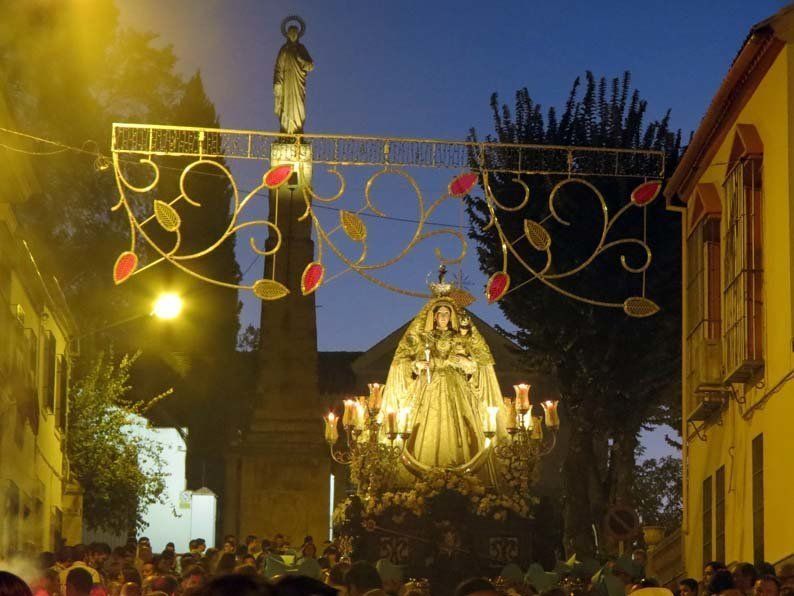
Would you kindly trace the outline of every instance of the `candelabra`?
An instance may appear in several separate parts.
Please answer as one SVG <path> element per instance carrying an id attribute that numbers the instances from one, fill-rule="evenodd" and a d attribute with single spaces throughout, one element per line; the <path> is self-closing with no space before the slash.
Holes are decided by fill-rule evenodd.
<path id="1" fill-rule="evenodd" d="M 529 473 L 535 462 L 553 450 L 555 446 L 560 422 L 557 410 L 558 400 L 548 400 L 540 403 L 545 416 L 534 416 L 534 409 L 529 396 L 531 385 L 523 383 L 514 386 L 515 398 L 504 397 L 506 412 L 506 430 L 510 440 L 496 444 L 494 451 L 495 457 L 505 464 L 508 474 L 514 477 Z M 545 421 L 546 433 L 542 430 Z"/>
<path id="2" fill-rule="evenodd" d="M 329 446 L 331 456 L 334 461 L 343 465 L 351 465 L 357 458 L 374 459 L 384 459 L 393 466 L 400 458 L 411 435 L 410 418 L 410 408 L 402 408 L 398 411 L 390 410 L 384 414 L 381 410 L 383 385 L 376 383 L 372 383 L 368 385 L 370 393 L 368 397 L 361 396 L 355 399 L 344 400 L 344 413 L 342 419 L 344 438 L 339 446 L 338 416 L 330 412 L 325 419 L 325 439 Z M 381 430 L 385 422 L 385 436 L 389 443 L 380 440 Z"/>

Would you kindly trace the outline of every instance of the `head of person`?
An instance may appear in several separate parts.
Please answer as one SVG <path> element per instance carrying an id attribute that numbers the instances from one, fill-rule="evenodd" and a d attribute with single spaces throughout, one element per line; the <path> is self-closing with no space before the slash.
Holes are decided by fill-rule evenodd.
<path id="1" fill-rule="evenodd" d="M 699 587 L 698 583 L 695 579 L 691 578 L 685 578 L 679 582 L 678 588 L 678 592 L 679 596 L 698 596 Z"/>
<path id="2" fill-rule="evenodd" d="M 780 596 L 780 592 L 781 584 L 779 579 L 772 575 L 765 575 L 757 579 L 753 590 L 754 596 Z"/>
<path id="3" fill-rule="evenodd" d="M 726 569 L 719 569 L 712 575 L 711 580 L 708 585 L 708 590 L 710 594 L 719 594 L 728 590 L 736 589 L 732 573 Z"/>
<path id="4" fill-rule="evenodd" d="M 175 545 L 173 542 L 168 542 L 165 547 L 164 552 L 169 552 L 174 553 L 176 552 Z"/>
<path id="5" fill-rule="evenodd" d="M 779 572 L 777 576 L 781 582 L 782 587 L 790 587 L 794 588 L 794 563 L 787 563 L 782 565 Z"/>
<path id="6" fill-rule="evenodd" d="M 151 543 L 149 538 L 145 536 L 143 536 L 139 538 L 138 542 L 138 546 L 139 548 L 143 546 L 145 546 L 151 548 Z"/>
<path id="7" fill-rule="evenodd" d="M 236 559 L 234 554 L 226 552 L 227 553 L 222 554 L 218 561 L 215 571 L 218 575 L 224 574 L 228 574 L 233 573 L 236 566 Z"/>
<path id="8" fill-rule="evenodd" d="M 739 563 L 733 571 L 733 576 L 735 588 L 745 593 L 752 591 L 755 584 L 758 578 L 758 575 L 755 567 L 749 563 Z"/>
<path id="9" fill-rule="evenodd" d="M 128 582 L 123 585 L 120 592 L 120 596 L 141 596 L 142 591 L 140 583 Z"/>
<path id="10" fill-rule="evenodd" d="M 216 577 L 197 591 L 198 596 L 270 596 L 275 593 L 261 577 L 236 574 L 229 574 Z"/>
<path id="11" fill-rule="evenodd" d="M 452 315 L 452 311 L 451 307 L 445 304 L 442 304 L 434 308 L 434 317 L 435 327 L 438 329 L 445 330 L 449 328 Z"/>
<path id="12" fill-rule="evenodd" d="M 183 591 L 191 589 L 201 588 L 205 584 L 207 575 L 205 570 L 201 566 L 193 565 L 184 572 L 182 576 L 181 586 Z"/>
<path id="13" fill-rule="evenodd" d="M 102 568 L 111 554 L 111 548 L 107 543 L 99 542 L 95 542 L 90 545 L 88 549 L 88 563 L 93 567 L 98 569 Z"/>
<path id="14" fill-rule="evenodd" d="M 317 550 L 316 545 L 312 542 L 304 543 L 302 548 L 301 553 L 304 558 L 316 558 Z"/>
<path id="15" fill-rule="evenodd" d="M 345 596 L 346 589 L 345 586 L 345 576 L 350 568 L 350 563 L 338 563 L 330 568 L 327 579 L 327 583 L 339 591 L 341 596 Z"/>
<path id="16" fill-rule="evenodd" d="M 252 544 L 258 543 L 258 537 L 254 535 L 250 534 L 246 536 L 245 541 L 245 545 L 250 548 Z"/>
<path id="17" fill-rule="evenodd" d="M 715 573 L 720 570 L 726 569 L 725 565 L 721 562 L 717 561 L 712 561 L 704 564 L 703 577 L 703 586 L 708 587 Z"/>
<path id="18" fill-rule="evenodd" d="M 57 564 L 63 567 L 68 567 L 74 560 L 74 551 L 72 547 L 68 546 L 64 546 L 57 550 L 56 555 Z"/>
<path id="19" fill-rule="evenodd" d="M 297 26 L 293 25 L 287 28 L 287 37 L 290 42 L 297 42 L 299 35 L 299 30 Z"/>
<path id="20" fill-rule="evenodd" d="M 140 586 L 142 583 L 142 579 L 140 574 L 136 568 L 132 566 L 124 566 L 121 571 L 121 579 L 123 584 L 132 583 L 138 584 Z"/>
<path id="21" fill-rule="evenodd" d="M 241 544 L 236 547 L 235 552 L 237 559 L 241 561 L 248 553 L 248 550 L 246 546 L 247 545 Z"/>
<path id="22" fill-rule="evenodd" d="M 6 571 L 0 571 L 0 595 L 5 596 L 32 596 L 31 590 L 23 580 L 14 574 Z"/>
<path id="23" fill-rule="evenodd" d="M 197 548 L 200 553 L 203 553 L 207 548 L 205 539 L 201 538 L 197 538 Z"/>
<path id="24" fill-rule="evenodd" d="M 79 567 L 75 567 L 68 572 L 66 579 L 66 596 L 89 596 L 93 587 L 93 580 L 91 575 L 88 570 Z"/>
<path id="25" fill-rule="evenodd" d="M 234 554 L 236 549 L 235 543 L 234 542 L 230 540 L 226 540 L 223 545 L 223 552 L 226 553 Z"/>
<path id="26" fill-rule="evenodd" d="M 285 544 L 285 539 L 284 535 L 279 533 L 275 535 L 273 540 L 272 543 L 274 548 L 278 549 L 282 548 Z"/>
<path id="27" fill-rule="evenodd" d="M 153 592 L 161 592 L 169 596 L 174 596 L 179 590 L 179 584 L 176 578 L 170 575 L 162 575 L 153 579 L 149 585 L 149 590 Z"/>
<path id="28" fill-rule="evenodd" d="M 304 576 L 294 575 L 285 575 L 276 582 L 274 586 L 276 593 L 280 596 L 303 596 L 307 595 L 318 596 L 337 596 L 337 590 L 326 584 L 318 580 Z"/>
<path id="29" fill-rule="evenodd" d="M 156 573 L 156 564 L 152 559 L 143 563 L 141 567 L 141 575 L 144 580 L 152 578 Z"/>
<path id="30" fill-rule="evenodd" d="M 460 583 L 455 590 L 455 596 L 497 596 L 498 594 L 497 590 L 491 582 L 484 578 L 471 578 Z"/>
<path id="31" fill-rule="evenodd" d="M 366 561 L 358 561 L 350 566 L 349 570 L 346 572 L 344 580 L 346 589 L 350 596 L 362 596 L 369 591 L 383 588 L 382 580 L 375 567 Z"/>
<path id="32" fill-rule="evenodd" d="M 88 562 L 88 548 L 82 544 L 78 544 L 73 547 L 72 553 L 73 555 L 73 562 L 79 561 L 84 562 Z"/>
<path id="33" fill-rule="evenodd" d="M 331 545 L 325 549 L 322 556 L 328 560 L 329 567 L 333 568 L 338 562 L 339 556 L 339 552 L 336 546 Z"/>

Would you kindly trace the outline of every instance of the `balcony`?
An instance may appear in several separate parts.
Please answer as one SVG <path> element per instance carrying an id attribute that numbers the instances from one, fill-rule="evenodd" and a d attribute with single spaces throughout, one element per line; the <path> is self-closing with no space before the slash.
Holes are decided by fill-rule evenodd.
<path id="1" fill-rule="evenodd" d="M 703 320 L 696 324 L 687 338 L 687 392 L 689 397 L 686 410 L 687 420 L 703 422 L 708 421 L 718 413 L 726 402 L 731 389 L 723 384 L 720 331 L 720 321 Z"/>

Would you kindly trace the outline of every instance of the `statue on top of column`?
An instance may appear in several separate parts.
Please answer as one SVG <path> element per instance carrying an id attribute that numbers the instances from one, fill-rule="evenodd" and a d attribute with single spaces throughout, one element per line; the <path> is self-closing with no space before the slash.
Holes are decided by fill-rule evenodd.
<path id="1" fill-rule="evenodd" d="M 282 33 L 287 39 L 286 43 L 282 46 L 277 57 L 274 72 L 274 102 L 275 114 L 279 117 L 281 133 L 294 134 L 302 134 L 306 116 L 305 103 L 307 73 L 313 70 L 314 66 L 312 59 L 304 45 L 298 41 L 304 33 L 306 28 L 305 23 L 299 16 L 289 16 L 282 21 L 281 28 Z"/>

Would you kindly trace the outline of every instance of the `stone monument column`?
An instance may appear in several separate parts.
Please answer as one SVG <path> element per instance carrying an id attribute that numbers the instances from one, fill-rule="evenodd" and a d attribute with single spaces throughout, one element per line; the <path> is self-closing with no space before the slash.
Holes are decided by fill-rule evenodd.
<path id="1" fill-rule="evenodd" d="M 315 259 L 310 220 L 297 221 L 305 211 L 304 190 L 311 185 L 312 145 L 292 138 L 272 144 L 270 167 L 290 162 L 296 170 L 288 183 L 269 192 L 269 217 L 282 233 L 282 245 L 276 254 L 265 258 L 264 278 L 275 278 L 291 291 L 282 299 L 262 302 L 260 329 L 261 342 L 258 353 L 257 408 L 249 428 L 227 460 L 223 531 L 241 536 L 251 533 L 261 536 L 271 536 L 278 532 L 288 535 L 294 545 L 300 545 L 305 535 L 312 535 L 319 544 L 329 532 L 329 484 L 331 469 L 323 434 L 322 409 L 319 393 L 315 295 L 303 296 L 299 285 L 305 267 Z M 266 247 L 271 248 L 275 245 L 275 234 L 271 231 Z M 282 79 L 289 79 L 290 72 L 282 73 Z M 294 113 L 304 112 L 292 105 Z M 302 94 L 292 93 L 293 100 Z M 290 26 L 291 39 L 296 36 Z"/>

